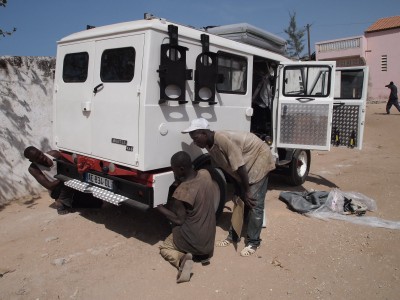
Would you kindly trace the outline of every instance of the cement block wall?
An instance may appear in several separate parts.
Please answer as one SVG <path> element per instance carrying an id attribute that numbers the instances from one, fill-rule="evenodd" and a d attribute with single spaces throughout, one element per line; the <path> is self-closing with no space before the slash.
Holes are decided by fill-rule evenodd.
<path id="1" fill-rule="evenodd" d="M 28 172 L 29 161 L 23 157 L 23 151 L 27 146 L 32 145 L 44 151 L 52 150 L 52 108 L 53 74 L 55 67 L 55 57 L 24 57 L 0 56 L 0 172 L 1 176 L 0 185 L 0 206 L 16 199 L 28 199 L 36 196 L 45 190 L 35 180 Z"/>

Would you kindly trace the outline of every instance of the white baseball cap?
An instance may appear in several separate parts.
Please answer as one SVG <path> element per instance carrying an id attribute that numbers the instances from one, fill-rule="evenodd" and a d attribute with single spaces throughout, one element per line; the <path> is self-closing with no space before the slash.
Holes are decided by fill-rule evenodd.
<path id="1" fill-rule="evenodd" d="M 209 124 L 207 120 L 203 118 L 199 118 L 197 119 L 193 119 L 190 124 L 190 126 L 186 129 L 181 132 L 183 133 L 188 133 L 197 130 L 205 129 L 209 129 Z"/>

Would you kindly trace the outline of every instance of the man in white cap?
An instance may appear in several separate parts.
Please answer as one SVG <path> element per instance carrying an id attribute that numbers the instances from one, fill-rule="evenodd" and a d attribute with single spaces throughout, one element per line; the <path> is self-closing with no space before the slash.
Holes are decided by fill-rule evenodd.
<path id="1" fill-rule="evenodd" d="M 260 235 L 263 223 L 265 197 L 267 190 L 269 172 L 275 169 L 275 160 L 270 150 L 269 146 L 255 135 L 249 132 L 227 131 L 211 131 L 207 120 L 202 118 L 192 120 L 190 127 L 182 131 L 182 133 L 189 133 L 192 139 L 197 146 L 208 151 L 215 164 L 221 168 L 233 178 L 237 184 L 235 193 L 243 202 L 239 200 L 235 207 L 239 206 L 243 207 L 243 203 L 249 208 L 249 211 L 246 236 L 246 246 L 241 252 L 241 256 L 249 256 L 255 253 L 260 246 L 261 242 Z M 223 247 L 240 241 L 241 227 L 242 224 L 235 225 L 233 221 L 228 236 L 225 240 L 216 243 L 217 246 Z"/>

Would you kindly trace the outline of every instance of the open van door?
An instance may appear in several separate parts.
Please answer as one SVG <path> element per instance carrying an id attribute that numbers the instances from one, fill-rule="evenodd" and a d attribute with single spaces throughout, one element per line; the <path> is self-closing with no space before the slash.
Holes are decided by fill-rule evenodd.
<path id="1" fill-rule="evenodd" d="M 340 146 L 358 149 L 361 150 L 362 146 L 364 127 L 368 82 L 368 67 L 364 66 L 362 67 L 355 67 L 337 68 L 335 77 L 336 79 L 335 87 L 333 112 L 332 129 L 331 142 L 333 146 Z"/>
<path id="2" fill-rule="evenodd" d="M 277 123 L 276 127 L 277 133 L 277 146 L 283 148 L 325 150 L 329 150 L 331 142 L 331 129 L 333 105 L 333 99 L 335 83 L 335 62 L 293 62 L 289 63 L 284 63 L 279 66 L 279 82 L 277 116 Z"/>

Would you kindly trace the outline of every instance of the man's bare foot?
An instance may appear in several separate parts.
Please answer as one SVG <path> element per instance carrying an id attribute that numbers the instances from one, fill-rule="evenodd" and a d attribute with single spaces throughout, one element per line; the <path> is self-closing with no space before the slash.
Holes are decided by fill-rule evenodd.
<path id="1" fill-rule="evenodd" d="M 60 215 L 64 215 L 67 214 L 71 212 L 70 208 L 64 205 L 61 201 L 57 200 L 55 202 L 55 206 L 58 214 Z"/>
<path id="2" fill-rule="evenodd" d="M 193 266 L 193 262 L 192 258 L 193 258 L 191 253 L 186 253 L 182 258 L 180 262 L 180 264 L 177 276 L 177 283 L 187 282 L 190 281 L 192 268 Z"/>

